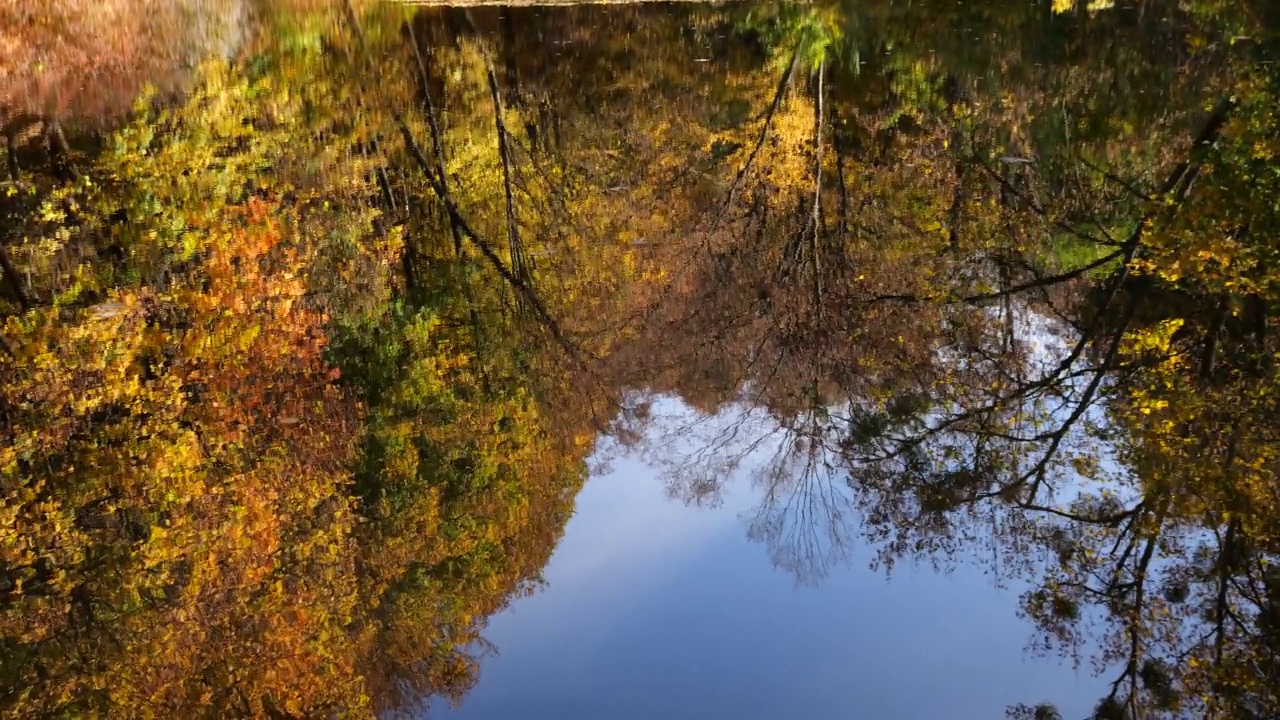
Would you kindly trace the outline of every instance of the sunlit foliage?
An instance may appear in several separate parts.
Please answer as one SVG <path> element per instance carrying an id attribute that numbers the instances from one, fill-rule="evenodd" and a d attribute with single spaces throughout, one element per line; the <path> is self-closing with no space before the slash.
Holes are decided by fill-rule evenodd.
<path id="1" fill-rule="evenodd" d="M 1074 653 L 1088 646 L 1114 680 L 1098 717 L 1275 716 L 1277 625 L 1276 340 L 1276 86 L 1263 60 L 1271 43 L 1265 3 L 1170 2 L 1158 34 L 1131 9 L 1046 1 L 1014 4 L 882 3 L 852 13 L 827 5 L 491 12 L 322 3 L 233 61 L 207 64 L 181 99 L 145 94 L 127 120 L 92 143 L 39 116 L 47 149 L 13 151 L 4 188 L 0 320 L 0 709 L 18 716 L 359 716 L 440 694 L 459 699 L 475 680 L 485 618 L 535 588 L 585 478 L 584 459 L 599 431 L 635 446 L 656 426 L 642 398 L 671 392 L 707 415 L 742 410 L 742 420 L 689 458 L 664 458 L 673 496 L 711 503 L 766 428 L 781 450 L 753 477 L 762 499 L 749 529 L 782 568 L 815 583 L 861 541 L 887 566 L 908 557 L 944 563 L 968 547 L 993 548 L 997 572 L 1030 582 L 1022 610 L 1038 627 L 1034 649 Z M 1015 716 L 1055 718 L 1050 704 L 1014 707 Z"/>

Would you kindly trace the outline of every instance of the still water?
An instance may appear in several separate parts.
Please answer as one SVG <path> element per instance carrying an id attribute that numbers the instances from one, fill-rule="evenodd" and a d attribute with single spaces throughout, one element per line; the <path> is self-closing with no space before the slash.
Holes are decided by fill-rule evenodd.
<path id="1" fill-rule="evenodd" d="M 748 476 L 777 449 L 764 446 L 748 457 L 716 507 L 686 505 L 671 497 L 659 469 L 632 454 L 611 462 L 608 470 L 595 474 L 578 496 L 575 514 L 544 573 L 547 588 L 492 617 L 485 635 L 498 651 L 481 663 L 481 680 L 457 709 L 438 702 L 429 717 L 694 718 L 999 718 L 1013 701 L 1035 704 L 1054 697 L 1066 717 L 1086 717 L 1106 684 L 1068 661 L 1024 652 L 1034 625 L 1015 620 L 1025 581 L 1001 579 L 990 571 L 990 558 L 963 556 L 943 570 L 928 562 L 899 565 L 891 572 L 870 569 L 875 553 L 856 546 L 818 582 L 803 582 L 771 561 L 767 547 L 748 538 L 748 529 L 761 497 Z M 661 411 L 684 423 L 697 414 L 676 400 L 667 400 Z M 647 452 L 673 452 L 671 437 L 655 437 Z M 708 423 L 721 427 L 737 418 L 729 413 Z"/>
<path id="2" fill-rule="evenodd" d="M 141 0 L 0 5 L 0 127 L 6 143 L 0 198 L 0 715 L 6 717 L 831 718 L 1175 719 L 1268 720 L 1280 717 L 1280 113 L 1280 5 L 1272 0 L 1064 0 L 420 5 L 373 0 L 194 3 L 179 13 L 150 13 Z"/>

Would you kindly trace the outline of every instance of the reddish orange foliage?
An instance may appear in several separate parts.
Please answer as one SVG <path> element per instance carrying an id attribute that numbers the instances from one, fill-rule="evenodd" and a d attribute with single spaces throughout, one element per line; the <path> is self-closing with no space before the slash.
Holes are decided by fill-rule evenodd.
<path id="1" fill-rule="evenodd" d="M 185 47 L 192 39 L 185 19 L 188 2 L 147 3 L 136 0 L 0 0 L 0 122 L 21 114 L 58 117 L 112 118 L 126 113 L 146 81 L 164 89 L 175 89 L 184 75 Z M 229 8 L 237 2 L 221 3 Z"/>

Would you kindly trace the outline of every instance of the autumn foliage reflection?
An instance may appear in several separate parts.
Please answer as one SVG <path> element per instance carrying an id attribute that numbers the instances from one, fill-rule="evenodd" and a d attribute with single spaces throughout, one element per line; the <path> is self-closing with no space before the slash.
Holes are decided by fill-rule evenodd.
<path id="1" fill-rule="evenodd" d="M 1021 608 L 1037 625 L 1036 650 L 1090 653 L 1112 682 L 1097 717 L 1272 717 L 1278 712 L 1276 398 L 1274 361 L 1276 88 L 1264 65 L 1271 41 L 1240 39 L 1272 26 L 1265 3 L 1147 3 L 1171 18 L 1157 29 L 1132 7 L 1093 12 L 1046 2 L 978 10 L 962 3 L 879 4 L 856 16 L 825 6 L 419 10 L 344 5 L 321 30 L 257 44 L 239 62 L 208 65 L 181 103 L 148 98 L 112 133 L 10 149 L 0 261 L 0 707 L 12 715 L 356 716 L 411 706 L 429 694 L 459 699 L 476 680 L 485 619 L 539 585 L 599 437 L 656 460 L 674 498 L 712 504 L 743 473 L 759 499 L 746 527 L 786 572 L 815 583 L 866 545 L 882 564 L 995 557 L 999 574 L 1031 582 Z M 1049 705 L 1023 705 L 1013 715 L 1052 718 Z M 689 411 L 664 416 L 674 397 Z"/>

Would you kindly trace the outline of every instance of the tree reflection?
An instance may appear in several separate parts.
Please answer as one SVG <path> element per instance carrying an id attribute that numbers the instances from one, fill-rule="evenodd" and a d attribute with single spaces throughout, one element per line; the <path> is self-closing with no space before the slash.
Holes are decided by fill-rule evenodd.
<path id="1" fill-rule="evenodd" d="M 1275 221 L 1258 179 L 1275 139 L 1271 83 L 1256 76 L 1248 56 L 1208 58 L 1190 70 L 1224 95 L 1190 127 L 1163 126 L 1164 148 L 1151 154 L 1137 137 L 1097 135 L 1063 152 L 1058 140 L 1026 137 L 1023 153 L 995 156 L 1010 119 L 954 94 L 904 124 L 882 125 L 865 108 L 904 100 L 902 86 L 835 101 L 831 114 L 848 118 L 825 144 L 822 80 L 792 98 L 793 56 L 763 116 L 765 125 L 732 181 L 715 221 L 719 233 L 688 276 L 685 294 L 653 317 L 676 357 L 646 379 L 650 391 L 685 396 L 705 415 L 659 435 L 670 492 L 690 503 L 715 501 L 735 474 L 749 481 L 758 500 L 746 519 L 750 537 L 766 544 L 775 564 L 804 582 L 818 582 L 859 543 L 872 545 L 884 566 L 904 559 L 986 558 L 1003 577 L 1031 580 L 1021 609 L 1039 628 L 1033 648 L 1072 655 L 1087 651 L 1113 681 L 1094 711 L 1099 718 L 1174 716 L 1269 717 L 1279 711 L 1276 614 L 1275 341 L 1269 331 Z M 1048 718 L 1051 706 L 1018 706 L 1013 715 Z M 765 143 L 772 126 L 793 128 L 799 137 Z M 1065 243 L 1074 248 L 1072 262 L 1039 254 Z M 867 137 L 877 138 L 889 166 L 868 152 Z M 819 118 L 807 132 L 791 119 L 812 112 Z M 1097 160 L 1130 152 L 1127 168 Z"/>
<path id="2" fill-rule="evenodd" d="M 117 713 L 146 704 L 154 715 L 360 715 L 432 694 L 460 698 L 475 680 L 484 619 L 534 588 L 570 514 L 594 434 L 620 408 L 610 433 L 625 447 L 651 447 L 674 498 L 713 505 L 741 475 L 758 498 L 746 527 L 785 572 L 814 583 L 868 544 L 882 565 L 974 557 L 1032 585 L 1021 601 L 1041 651 L 1089 654 L 1113 680 L 1098 717 L 1277 717 L 1280 668 L 1280 511 L 1277 346 L 1270 307 L 1280 295 L 1274 3 L 1152 0 L 1103 10 L 1086 2 L 966 3 L 920 0 L 845 11 L 829 4 L 720 7 L 428 9 L 340 4 L 318 41 L 264 42 L 242 65 L 212 69 L 186 103 L 142 109 L 106 143 L 64 138 L 59 118 L 3 117 L 9 174 L 0 301 L 0 577 L 0 706 L 21 715 Z M 671 395 L 698 412 L 665 417 L 656 409 Z M 44 125 L 45 152 L 28 143 L 32 123 Z M 1028 717 L 1053 716 L 1044 705 L 1012 710 Z"/>

